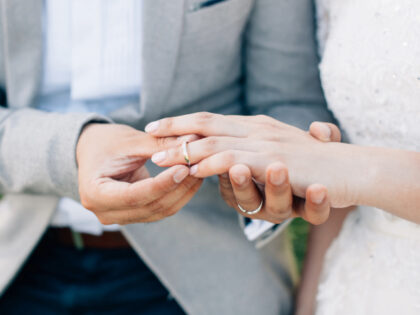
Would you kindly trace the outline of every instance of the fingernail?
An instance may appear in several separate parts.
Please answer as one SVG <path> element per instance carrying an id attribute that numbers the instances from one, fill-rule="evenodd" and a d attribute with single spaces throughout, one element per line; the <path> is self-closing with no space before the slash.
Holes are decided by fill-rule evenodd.
<path id="1" fill-rule="evenodd" d="M 193 175 L 197 173 L 198 169 L 198 165 L 193 165 L 190 169 L 190 175 Z"/>
<path id="2" fill-rule="evenodd" d="M 148 133 L 151 133 L 157 130 L 159 126 L 159 121 L 155 121 L 150 123 L 145 127 L 145 131 Z"/>
<path id="3" fill-rule="evenodd" d="M 244 176 L 237 176 L 233 177 L 233 178 L 236 184 L 241 185 L 243 185 L 245 183 L 246 179 L 246 177 Z"/>
<path id="4" fill-rule="evenodd" d="M 163 151 L 161 152 L 160 152 L 153 154 L 151 158 L 152 162 L 157 163 L 159 163 L 165 160 L 167 155 L 168 154 L 164 151 Z"/>
<path id="5" fill-rule="evenodd" d="M 178 184 L 182 182 L 189 174 L 188 170 L 184 168 L 183 169 L 176 172 L 173 178 L 174 182 Z"/>
<path id="6" fill-rule="evenodd" d="M 273 185 L 279 186 L 283 184 L 285 182 L 286 178 L 286 172 L 283 170 L 278 170 L 276 171 L 272 171 L 270 175 L 270 180 Z"/>
<path id="7" fill-rule="evenodd" d="M 320 123 L 320 127 L 322 131 L 323 139 L 325 141 L 330 141 L 331 139 L 331 130 L 328 125 L 324 124 L 325 123 Z"/>
<path id="8" fill-rule="evenodd" d="M 313 193 L 311 198 L 313 203 L 318 204 L 318 205 L 322 204 L 326 196 L 326 195 L 325 191 L 321 190 L 317 192 L 315 192 Z"/>

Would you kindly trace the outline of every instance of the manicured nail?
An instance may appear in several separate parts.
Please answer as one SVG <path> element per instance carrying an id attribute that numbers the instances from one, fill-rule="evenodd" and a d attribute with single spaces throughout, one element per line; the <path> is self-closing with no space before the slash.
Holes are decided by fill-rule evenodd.
<path id="1" fill-rule="evenodd" d="M 184 168 L 183 169 L 176 172 L 173 178 L 174 182 L 178 184 L 182 182 L 189 174 L 189 173 L 188 169 Z"/>
<path id="2" fill-rule="evenodd" d="M 286 173 L 283 169 L 281 170 L 276 170 L 271 172 L 270 176 L 270 180 L 273 185 L 278 186 L 282 185 L 285 182 L 286 178 Z"/>
<path id="3" fill-rule="evenodd" d="M 158 129 L 159 125 L 159 121 L 155 121 L 150 123 L 145 127 L 145 131 L 148 133 L 152 133 Z"/>
<path id="4" fill-rule="evenodd" d="M 319 205 L 323 203 L 326 197 L 326 192 L 323 190 L 322 190 L 312 193 L 312 197 L 311 198 L 313 203 L 317 204 Z"/>
<path id="5" fill-rule="evenodd" d="M 198 165 L 193 165 L 190 169 L 190 175 L 193 175 L 197 173 L 198 169 Z"/>
<path id="6" fill-rule="evenodd" d="M 330 141 L 331 139 L 331 130 L 328 125 L 327 125 L 324 123 L 320 123 L 320 127 L 322 131 L 322 140 L 326 141 Z"/>
<path id="7" fill-rule="evenodd" d="M 152 162 L 156 163 L 156 164 L 161 162 L 165 160 L 167 156 L 167 153 L 165 151 L 161 151 L 163 152 L 160 152 L 153 154 L 151 158 Z"/>
<path id="8" fill-rule="evenodd" d="M 242 175 L 240 176 L 234 176 L 233 178 L 236 184 L 241 185 L 243 185 L 245 182 L 246 181 L 246 177 Z"/>

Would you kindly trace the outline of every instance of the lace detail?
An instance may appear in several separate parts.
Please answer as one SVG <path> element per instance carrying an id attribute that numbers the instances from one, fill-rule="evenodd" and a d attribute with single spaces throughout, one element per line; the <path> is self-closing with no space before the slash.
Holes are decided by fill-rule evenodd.
<path id="1" fill-rule="evenodd" d="M 420 314 L 420 243 L 418 239 L 407 237 L 398 237 L 392 234 L 382 233 L 368 225 L 363 218 L 364 212 L 369 210 L 364 208 L 353 213 L 348 217 L 339 238 L 334 242 L 327 255 L 318 295 L 318 305 L 316 314 L 321 315 L 367 314 L 371 315 L 398 314 Z"/>
<path id="2" fill-rule="evenodd" d="M 322 83 L 329 106 L 347 133 L 352 143 L 396 148 L 415 151 L 420 151 L 420 27 L 420 2 L 413 0 L 317 0 L 318 30 L 322 59 L 320 66 Z M 362 208 L 347 219 L 342 231 L 327 255 L 318 298 L 318 314 L 420 314 L 420 225 L 396 217 L 379 209 Z"/>

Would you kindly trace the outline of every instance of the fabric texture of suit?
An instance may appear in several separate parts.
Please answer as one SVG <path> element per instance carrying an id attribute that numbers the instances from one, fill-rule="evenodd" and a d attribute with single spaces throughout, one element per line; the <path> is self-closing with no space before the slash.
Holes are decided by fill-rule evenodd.
<path id="1" fill-rule="evenodd" d="M 332 120 L 326 108 L 318 76 L 313 20 L 313 3 L 309 0 L 237 0 L 215 1 L 207 6 L 196 6 L 207 1 L 189 0 L 144 0 L 143 79 L 140 104 L 128 104 L 104 118 L 95 114 L 64 114 L 42 112 L 31 108 L 38 92 L 42 75 L 42 0 L 0 0 L 0 87 L 7 96 L 7 104 L 0 108 L 0 190 L 5 196 L 0 208 L 0 290 L 6 288 L 47 227 L 60 195 L 78 199 L 77 174 L 75 150 L 79 134 L 86 124 L 95 121 L 125 123 L 141 130 L 149 122 L 162 117 L 202 111 L 230 114 L 265 114 L 305 129 L 315 120 Z M 216 181 L 210 178 L 189 204 L 175 216 L 153 224 L 136 224 L 124 227 L 123 231 L 133 247 L 187 312 L 193 314 L 288 314 L 292 307 L 291 293 L 295 281 L 291 252 L 285 235 L 278 235 L 261 249 L 246 240 L 239 225 L 236 212 L 226 206 L 220 197 Z M 149 165 L 152 174 L 159 172 L 155 166 Z"/>

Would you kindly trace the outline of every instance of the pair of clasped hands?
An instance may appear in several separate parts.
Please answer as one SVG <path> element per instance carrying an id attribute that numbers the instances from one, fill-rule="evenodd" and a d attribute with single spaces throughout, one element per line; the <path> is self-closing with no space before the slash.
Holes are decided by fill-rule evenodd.
<path id="1" fill-rule="evenodd" d="M 219 174 L 221 194 L 227 204 L 241 213 L 238 204 L 244 209 L 251 211 L 259 207 L 263 198 L 263 208 L 255 215 L 244 215 L 254 219 L 260 219 L 279 224 L 288 218 L 301 217 L 313 224 L 321 224 L 329 217 L 330 207 L 343 207 L 348 203 L 340 197 L 340 183 L 330 179 L 326 184 L 323 176 L 334 161 L 330 145 L 340 141 L 340 132 L 335 125 L 326 123 L 312 123 L 309 133 L 266 116 L 229 116 L 207 113 L 197 113 L 165 119 L 150 123 L 143 132 L 124 125 L 112 124 L 91 124 L 84 128 L 77 145 L 77 156 L 79 183 L 79 192 L 82 205 L 93 212 L 103 224 L 126 224 L 157 221 L 173 215 L 186 205 L 199 189 L 203 178 Z M 168 168 L 155 177 L 150 177 L 145 163 L 150 159 L 159 166 Z M 186 141 L 191 167 L 187 165 L 182 145 Z M 264 198 L 255 183 L 264 184 Z"/>

